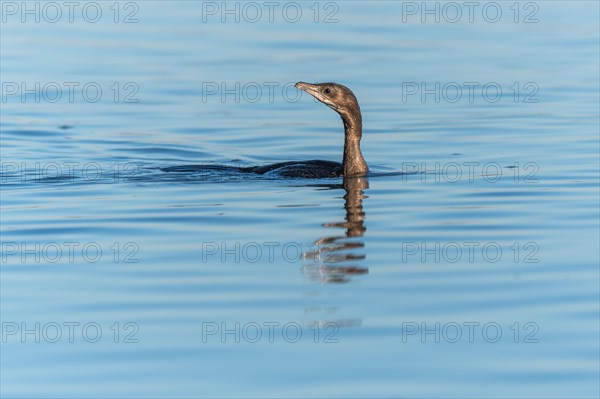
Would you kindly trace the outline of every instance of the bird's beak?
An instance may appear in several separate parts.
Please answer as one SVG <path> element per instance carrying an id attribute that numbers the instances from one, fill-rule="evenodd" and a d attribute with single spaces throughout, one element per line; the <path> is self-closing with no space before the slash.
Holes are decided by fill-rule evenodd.
<path id="1" fill-rule="evenodd" d="M 304 91 L 316 98 L 318 100 L 322 102 L 323 102 L 322 96 L 315 85 L 309 83 L 303 82 L 299 82 L 295 84 L 296 88 Z"/>
<path id="2" fill-rule="evenodd" d="M 304 82 L 299 82 L 295 84 L 296 88 L 304 91 L 311 95 L 319 101 L 329 106 L 330 107 L 335 109 L 329 100 L 325 97 L 323 95 L 318 89 L 317 85 L 312 84 Z"/>

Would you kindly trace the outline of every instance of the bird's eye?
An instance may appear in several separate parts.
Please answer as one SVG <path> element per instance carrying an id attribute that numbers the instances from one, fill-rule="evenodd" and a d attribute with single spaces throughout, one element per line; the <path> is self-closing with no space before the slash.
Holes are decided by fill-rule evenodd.
<path id="1" fill-rule="evenodd" d="M 329 94 L 331 93 L 331 89 L 329 88 L 325 88 L 324 91 L 325 94 Z"/>

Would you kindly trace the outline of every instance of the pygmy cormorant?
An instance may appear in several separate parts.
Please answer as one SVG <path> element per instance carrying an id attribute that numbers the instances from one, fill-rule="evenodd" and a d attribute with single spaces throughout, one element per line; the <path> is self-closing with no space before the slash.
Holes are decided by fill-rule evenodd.
<path id="1" fill-rule="evenodd" d="M 320 160 L 296 161 L 283 162 L 261 166 L 235 167 L 216 165 L 198 165 L 169 167 L 160 169 L 166 172 L 182 172 L 211 171 L 225 173 L 244 173 L 267 174 L 287 178 L 322 178 L 362 176 L 368 174 L 368 167 L 359 148 L 362 134 L 362 118 L 360 108 L 357 99 L 351 90 L 345 86 L 335 83 L 319 83 L 313 84 L 302 82 L 297 82 L 295 87 L 306 92 L 337 112 L 343 121 L 345 137 L 343 159 L 341 164 L 337 162 Z"/>
<path id="2" fill-rule="evenodd" d="M 337 112 L 343 121 L 345 137 L 343 159 L 341 164 L 337 162 L 319 160 L 283 162 L 274 164 L 247 168 L 247 171 L 260 174 L 273 173 L 283 177 L 295 177 L 318 178 L 346 176 L 360 176 L 368 174 L 368 167 L 361 152 L 360 145 L 362 134 L 362 118 L 360 109 L 357 99 L 351 90 L 345 86 L 335 83 L 319 83 L 313 84 L 302 82 L 297 82 L 295 87 L 306 92 Z"/>

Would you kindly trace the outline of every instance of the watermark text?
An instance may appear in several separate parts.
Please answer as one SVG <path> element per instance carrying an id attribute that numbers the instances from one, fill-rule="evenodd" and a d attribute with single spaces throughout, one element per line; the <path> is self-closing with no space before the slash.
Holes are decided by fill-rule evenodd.
<path id="1" fill-rule="evenodd" d="M 337 343 L 340 341 L 336 337 L 339 330 L 339 325 L 335 322 L 328 322 L 322 323 L 316 322 L 306 326 L 296 322 L 289 322 L 285 323 L 277 322 L 252 322 L 242 323 L 238 322 L 232 323 L 203 322 L 201 329 L 202 343 L 206 343 L 210 341 L 215 341 L 223 343 L 257 343 L 261 342 L 270 343 L 282 342 L 287 343 L 297 343 L 301 341 L 317 343 Z"/>
<path id="2" fill-rule="evenodd" d="M 482 342 L 491 344 L 501 342 L 523 343 L 527 344 L 538 343 L 539 339 L 536 336 L 539 331 L 539 325 L 534 322 L 527 322 L 523 323 L 515 322 L 509 325 L 505 325 L 493 321 L 484 323 L 476 322 L 448 322 L 444 323 L 436 322 L 422 322 L 420 323 L 411 321 L 402 323 L 401 330 L 402 343 L 414 342 L 429 343 L 469 343 Z"/>
<path id="3" fill-rule="evenodd" d="M 97 82 L 2 82 L 0 92 L 1 102 L 6 103 L 10 101 L 18 101 L 22 103 L 96 103 L 104 99 L 117 103 L 139 103 L 137 96 L 139 89 L 138 83 L 132 82 L 111 82 L 107 84 L 101 84 Z"/>
<path id="4" fill-rule="evenodd" d="M 2 263 L 14 262 L 27 263 L 46 264 L 67 263 L 71 264 L 78 263 L 97 263 L 104 259 L 116 263 L 139 263 L 137 256 L 139 249 L 139 245 L 135 242 L 127 242 L 123 243 L 115 242 L 108 244 L 102 245 L 97 242 L 77 242 L 73 241 L 57 242 L 28 242 L 4 241 L 0 243 L 1 252 L 0 257 Z"/>
<path id="5" fill-rule="evenodd" d="M 114 23 L 135 24 L 139 23 L 138 15 L 139 9 L 138 3 L 133 1 L 95 2 L 65 1 L 1 1 L 0 6 L 0 20 L 4 23 L 16 22 L 23 23 L 46 23 L 50 24 L 83 22 L 90 23 L 110 22 Z"/>
<path id="6" fill-rule="evenodd" d="M 84 322 L 67 321 L 59 322 L 52 321 L 43 323 L 39 322 L 25 322 L 7 321 L 1 323 L 1 339 L 2 343 L 16 342 L 25 343 L 73 343 L 77 342 L 94 343 L 100 342 L 127 343 L 139 343 L 137 336 L 139 329 L 139 325 L 134 322 L 123 322 L 125 323 L 114 322 L 109 324 L 92 321 Z"/>

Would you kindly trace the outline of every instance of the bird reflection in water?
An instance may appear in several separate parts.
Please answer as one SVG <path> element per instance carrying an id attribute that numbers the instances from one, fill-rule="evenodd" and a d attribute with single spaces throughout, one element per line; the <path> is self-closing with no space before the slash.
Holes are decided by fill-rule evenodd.
<path id="1" fill-rule="evenodd" d="M 365 254 L 356 253 L 356 250 L 364 247 L 364 242 L 358 238 L 363 236 L 366 230 L 364 225 L 365 215 L 362 204 L 364 196 L 364 190 L 368 188 L 368 181 L 366 177 L 345 177 L 342 185 L 334 188 L 343 188 L 346 192 L 344 196 L 344 207 L 346 212 L 345 221 L 341 222 L 325 223 L 322 227 L 345 229 L 345 234 L 326 236 L 319 239 L 315 242 L 312 250 L 303 253 L 304 263 L 303 271 L 311 281 L 325 283 L 346 283 L 354 276 L 368 273 L 368 268 L 360 265 L 366 258 Z"/>

